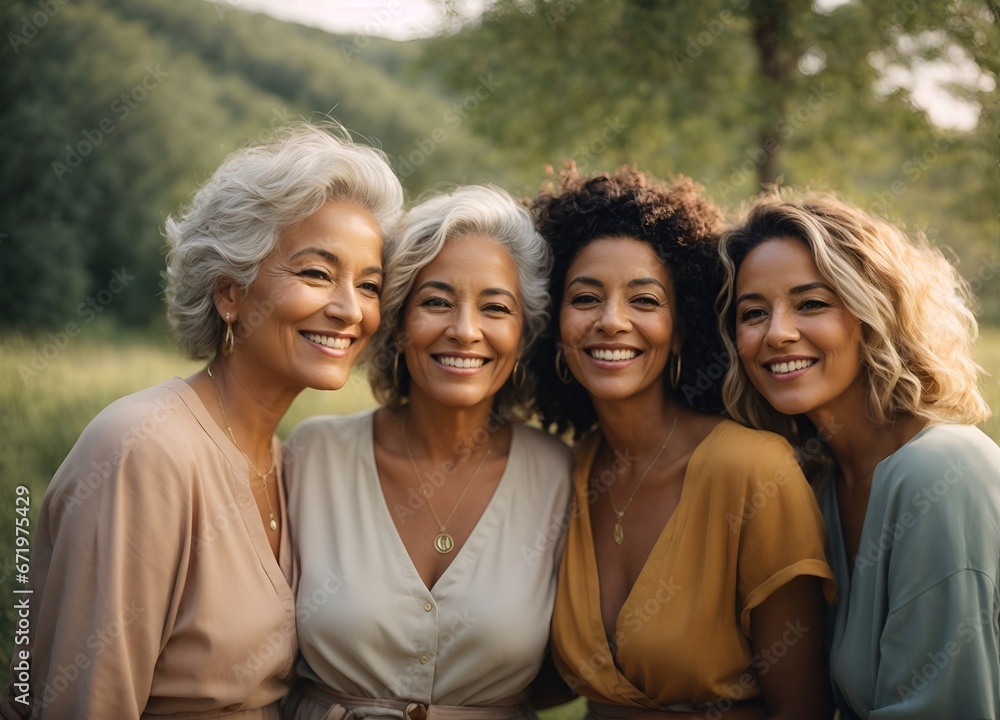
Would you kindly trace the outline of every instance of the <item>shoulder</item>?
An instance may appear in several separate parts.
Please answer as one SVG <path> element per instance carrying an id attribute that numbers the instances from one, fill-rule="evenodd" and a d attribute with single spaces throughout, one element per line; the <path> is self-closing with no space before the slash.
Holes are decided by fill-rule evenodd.
<path id="1" fill-rule="evenodd" d="M 763 475 L 769 477 L 791 475 L 802 476 L 793 448 L 784 437 L 771 432 L 752 429 L 730 420 L 723 420 L 709 434 L 696 449 L 702 461 L 712 472 L 726 477 L 752 480 Z"/>
<path id="2" fill-rule="evenodd" d="M 890 572 L 903 597 L 915 595 L 925 587 L 958 570 L 971 569 L 982 571 L 995 579 L 1000 558 L 1000 452 L 995 443 L 974 427 L 946 424 L 928 427 L 875 468 L 868 513 L 881 519 L 880 547 L 891 548 Z M 922 568 L 915 579 L 912 567 Z"/>
<path id="3" fill-rule="evenodd" d="M 144 497 L 152 504 L 183 496 L 191 480 L 190 466 L 198 455 L 197 448 L 211 442 L 203 430 L 189 403 L 197 399 L 183 380 L 175 379 L 116 400 L 99 413 L 88 425 L 53 477 L 46 493 L 53 507 L 65 505 L 69 510 L 86 505 L 98 511 L 102 502 L 91 502 L 91 498 L 114 498 L 124 493 L 138 501 Z"/>
<path id="4" fill-rule="evenodd" d="M 110 404 L 93 419 L 81 435 L 80 442 L 93 442 L 108 444 L 139 445 L 138 440 L 148 441 L 143 445 L 154 445 L 166 438 L 190 433 L 194 418 L 185 396 L 186 382 L 176 379 L 145 389 L 119 399 Z"/>
<path id="5" fill-rule="evenodd" d="M 898 487 L 906 487 L 941 480 L 951 485 L 961 485 L 965 487 L 994 486 L 1000 483 L 1000 447 L 981 431 L 973 426 L 953 424 L 937 424 L 924 429 L 897 451 L 884 460 L 875 471 L 887 481 Z"/>
<path id="6" fill-rule="evenodd" d="M 516 439 L 515 451 L 527 454 L 543 462 L 566 468 L 571 467 L 573 460 L 573 451 L 563 442 L 549 433 L 534 427 L 518 423 L 512 426 Z"/>
<path id="7" fill-rule="evenodd" d="M 376 410 L 371 409 L 347 415 L 328 415 L 309 418 L 298 424 L 289 435 L 285 445 L 294 448 L 307 448 L 319 443 L 334 443 L 340 445 L 354 443 L 360 437 L 371 431 L 373 416 Z"/>

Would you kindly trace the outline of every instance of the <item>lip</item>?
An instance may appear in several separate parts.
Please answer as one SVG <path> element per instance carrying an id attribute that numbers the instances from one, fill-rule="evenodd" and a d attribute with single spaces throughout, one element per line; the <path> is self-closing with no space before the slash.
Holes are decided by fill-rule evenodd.
<path id="1" fill-rule="evenodd" d="M 768 377 L 776 381 L 783 382 L 791 381 L 801 377 L 818 364 L 819 360 L 814 357 L 798 355 L 790 355 L 771 358 L 761 363 L 761 367 Z M 796 362 L 801 360 L 813 361 L 811 364 L 803 368 L 785 373 L 775 373 L 771 371 L 770 366 L 775 364 Z"/>
<path id="2" fill-rule="evenodd" d="M 298 333 L 310 346 L 330 357 L 337 358 L 342 358 L 347 356 L 357 339 L 356 337 L 345 333 L 325 332 L 303 330 Z M 348 344 L 344 347 L 330 347 L 310 338 L 309 336 L 326 338 L 332 340 L 348 341 Z"/>
<path id="3" fill-rule="evenodd" d="M 487 365 L 492 359 L 479 354 L 448 351 L 448 352 L 430 353 L 431 358 L 434 362 L 435 366 L 445 372 L 457 375 L 465 376 L 479 374 Z M 442 359 L 450 359 L 454 361 L 481 361 L 481 364 L 471 367 L 461 367 L 443 362 Z"/>

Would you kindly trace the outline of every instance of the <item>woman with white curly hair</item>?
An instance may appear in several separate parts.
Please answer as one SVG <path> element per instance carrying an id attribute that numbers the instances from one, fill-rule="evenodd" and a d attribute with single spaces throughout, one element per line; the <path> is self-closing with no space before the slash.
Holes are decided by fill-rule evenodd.
<path id="1" fill-rule="evenodd" d="M 393 258 L 388 262 L 383 324 L 375 338 L 369 376 L 382 408 L 350 416 L 314 418 L 297 427 L 288 440 L 295 450 L 288 469 L 289 511 L 302 570 L 297 609 L 303 683 L 291 696 L 287 716 L 305 720 L 335 717 L 509 719 L 534 716 L 525 701 L 545 654 L 569 494 L 570 450 L 551 436 L 517 422 L 532 384 L 522 359 L 544 326 L 548 299 L 545 280 L 550 256 L 526 209 L 497 187 L 468 186 L 417 205 L 403 221 Z"/>
<path id="2" fill-rule="evenodd" d="M 40 510 L 30 572 L 32 641 L 28 671 L 20 669 L 16 652 L 4 713 L 44 718 L 228 717 L 241 720 L 278 718 L 277 702 L 289 691 L 297 655 L 294 590 L 298 576 L 289 532 L 277 425 L 295 397 L 303 388 L 340 389 L 379 324 L 385 241 L 401 212 L 403 190 L 381 152 L 354 143 L 340 126 L 299 123 L 279 129 L 272 141 L 231 153 L 180 214 L 167 220 L 167 314 L 189 356 L 209 361 L 203 371 L 128 395 L 107 407 L 87 427 L 49 485 Z"/>

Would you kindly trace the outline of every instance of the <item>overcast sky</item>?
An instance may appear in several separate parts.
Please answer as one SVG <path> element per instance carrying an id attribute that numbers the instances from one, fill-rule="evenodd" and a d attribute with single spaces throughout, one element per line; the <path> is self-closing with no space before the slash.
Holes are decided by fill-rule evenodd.
<path id="1" fill-rule="evenodd" d="M 431 36 L 441 28 L 441 0 L 355 0 L 348 2 L 333 0 L 223 0 L 228 4 L 243 10 L 262 12 L 276 18 L 321 28 L 333 33 L 371 35 L 400 40 Z M 993 79 L 981 75 L 974 63 L 960 51 L 945 60 L 920 66 L 915 73 L 891 73 L 884 78 L 886 87 L 900 86 L 911 88 L 914 103 L 923 108 L 938 126 L 965 129 L 974 128 L 979 114 L 979 107 L 955 99 L 940 89 L 940 84 L 957 81 L 969 85 L 984 83 L 989 90 Z M 461 8 L 465 17 L 472 18 L 481 13 L 488 0 L 457 0 L 453 5 Z M 816 0 L 816 5 L 825 11 L 849 0 Z"/>

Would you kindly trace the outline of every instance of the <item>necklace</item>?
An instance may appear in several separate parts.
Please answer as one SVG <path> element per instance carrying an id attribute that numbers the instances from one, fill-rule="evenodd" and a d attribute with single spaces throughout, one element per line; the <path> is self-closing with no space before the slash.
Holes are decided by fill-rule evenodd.
<path id="1" fill-rule="evenodd" d="M 272 531 L 276 531 L 278 527 L 269 495 L 267 484 L 267 479 L 275 469 L 276 463 L 272 449 L 271 454 L 271 464 L 265 473 L 261 473 L 250 459 L 237 443 L 236 441 L 225 410 L 219 388 L 211 370 L 211 366 L 207 366 L 207 372 L 215 389 L 220 408 L 226 428 L 233 444 L 245 459 L 255 474 L 260 478 L 262 483 L 269 516 L 269 526 Z"/>
<path id="2" fill-rule="evenodd" d="M 632 492 L 623 508 L 619 510 L 616 505 L 611 486 L 608 486 L 609 497 L 616 516 L 613 532 L 614 542 L 620 546 L 624 538 L 623 528 L 621 523 L 625 513 L 630 506 L 639 488 L 653 466 L 663 454 L 673 435 L 678 421 L 679 407 L 674 416 L 672 424 L 664 441 L 655 455 L 640 476 Z"/>
<path id="3" fill-rule="evenodd" d="M 452 518 L 455 512 L 465 497 L 483 466 L 487 457 L 492 454 L 495 433 L 490 433 L 490 443 L 486 452 L 474 470 L 455 504 L 443 522 L 439 518 L 430 501 L 430 495 L 421 477 L 408 443 L 406 431 L 406 422 L 405 417 L 402 422 L 402 432 L 403 442 L 412 468 L 422 495 L 426 501 L 428 507 L 440 531 L 436 536 L 433 543 L 435 549 L 438 553 L 445 554 L 450 553 L 455 545 L 453 537 L 446 530 L 446 525 Z"/>

